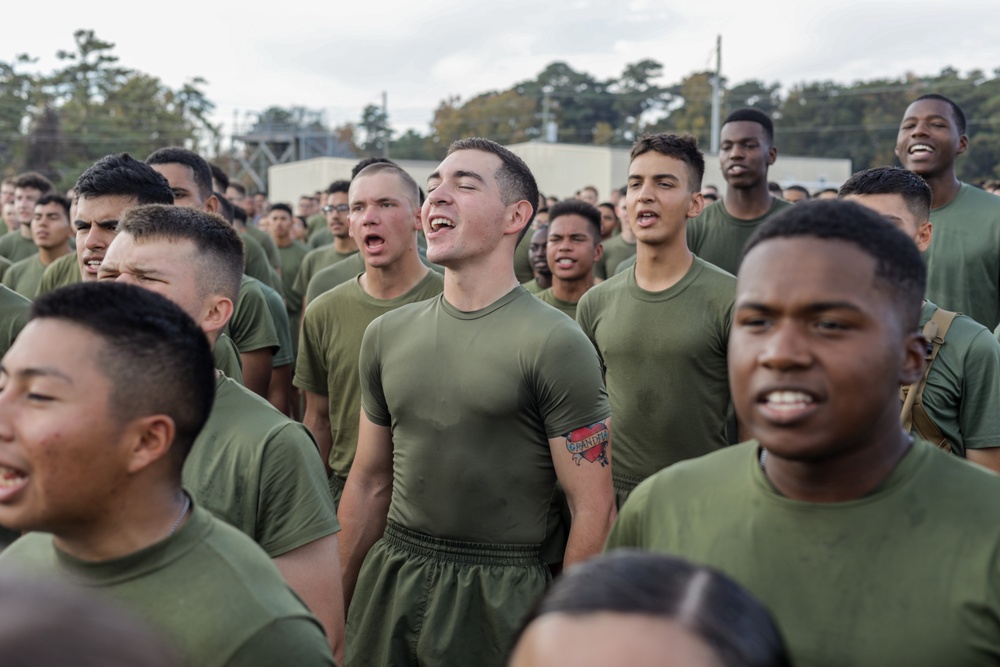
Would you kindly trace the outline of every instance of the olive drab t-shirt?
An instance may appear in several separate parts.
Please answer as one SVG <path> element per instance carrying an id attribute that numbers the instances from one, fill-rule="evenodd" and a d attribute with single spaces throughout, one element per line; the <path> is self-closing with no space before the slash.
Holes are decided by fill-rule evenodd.
<path id="1" fill-rule="evenodd" d="M 620 263 L 636 254 L 636 243 L 627 243 L 621 235 L 617 235 L 603 243 L 603 249 L 602 256 L 594 263 L 594 277 L 604 280 L 611 277 Z"/>
<path id="2" fill-rule="evenodd" d="M 295 360 L 295 345 L 293 339 L 294 334 L 293 325 L 289 318 L 284 301 L 279 293 L 268 285 L 257 282 L 264 296 L 274 326 L 278 341 L 278 346 L 273 355 L 272 364 L 274 368 L 293 364 Z"/>
<path id="3" fill-rule="evenodd" d="M 689 270 L 677 284 L 661 292 L 650 292 L 637 287 L 634 267 L 588 290 L 577 306 L 577 321 L 600 353 L 614 420 L 614 472 L 642 479 L 678 461 L 699 456 L 726 445 L 726 423 L 729 400 L 727 348 L 735 290 L 735 278 L 696 256 Z"/>
<path id="4" fill-rule="evenodd" d="M 687 223 L 686 231 L 688 247 L 698 257 L 736 276 L 745 243 L 761 223 L 792 204 L 779 198 L 772 198 L 772 203 L 768 211 L 762 216 L 748 220 L 737 219 L 728 213 L 721 199 L 705 207 L 701 214 Z"/>
<path id="5" fill-rule="evenodd" d="M 577 303 L 566 301 L 555 296 L 551 287 L 535 294 L 537 298 L 564 313 L 572 319 L 576 319 Z"/>
<path id="6" fill-rule="evenodd" d="M 312 250 L 303 258 L 291 290 L 298 298 L 304 309 L 306 303 L 306 295 L 310 281 L 320 270 L 333 265 L 353 255 L 357 254 L 357 250 L 346 253 L 339 253 L 332 245 Z M 363 267 L 357 271 L 360 273 L 364 271 Z"/>
<path id="7" fill-rule="evenodd" d="M 272 562 L 243 535 L 195 504 L 186 522 L 173 535 L 128 556 L 106 561 L 82 561 L 58 549 L 48 533 L 29 533 L 0 555 L 0 564 L 47 581 L 57 580 L 102 594 L 150 625 L 188 664 L 203 667 L 270 667 L 277 665 L 328 667 L 334 664 L 322 627 L 290 588 Z"/>
<path id="8" fill-rule="evenodd" d="M 0 256 L 7 257 L 13 264 L 38 253 L 38 249 L 32 239 L 23 237 L 18 229 L 7 233 L 0 238 Z"/>
<path id="9" fill-rule="evenodd" d="M 522 285 L 528 292 L 537 296 L 539 294 L 547 288 L 544 288 L 538 283 L 537 278 L 534 278 L 529 281 L 522 284 Z"/>
<path id="10" fill-rule="evenodd" d="M 244 248 L 244 273 L 279 291 L 283 289 L 281 280 L 271 266 L 263 247 L 250 235 L 240 235 Z"/>
<path id="11" fill-rule="evenodd" d="M 317 445 L 308 429 L 284 416 L 265 400 L 224 375 L 217 380 L 215 401 L 207 422 L 195 442 L 183 468 L 183 484 L 195 500 L 219 518 L 251 537 L 273 558 L 340 530 Z"/>
<path id="12" fill-rule="evenodd" d="M 81 277 L 75 252 L 56 259 L 46 269 L 43 274 L 37 294 L 39 296 L 46 294 L 57 288 L 81 282 Z"/>
<path id="13" fill-rule="evenodd" d="M 258 281 L 244 274 L 233 314 L 224 331 L 233 340 L 241 354 L 267 348 L 276 349 L 279 343 L 274 322 L 269 312 L 266 300 Z"/>
<path id="14" fill-rule="evenodd" d="M 966 316 L 959 315 L 953 321 L 931 367 L 923 394 L 923 402 L 930 418 L 952 444 L 954 453 L 964 457 L 967 449 L 1000 447 L 1000 344 L 988 329 Z M 925 302 L 921 310 L 919 325 L 922 329 L 938 309 L 934 303 Z"/>
<path id="15" fill-rule="evenodd" d="M 545 534 L 547 515 L 555 484 L 552 456 L 572 456 L 570 451 L 551 453 L 548 440 L 600 422 L 611 415 L 595 349 L 572 320 L 536 299 L 519 285 L 489 306 L 473 312 L 459 311 L 441 296 L 394 310 L 373 321 L 364 336 L 360 361 L 363 410 L 373 423 L 392 428 L 394 481 L 388 519 L 412 530 L 446 539 L 515 544 L 540 544 Z"/>
<path id="16" fill-rule="evenodd" d="M 43 265 L 37 253 L 36 254 L 14 263 L 5 273 L 2 281 L 3 285 L 30 299 L 34 299 L 38 293 L 42 277 L 47 267 Z"/>
<path id="17" fill-rule="evenodd" d="M 282 262 L 282 293 L 285 297 L 286 307 L 291 320 L 298 321 L 303 304 L 293 288 L 301 263 L 309 251 L 308 247 L 294 240 L 290 245 L 277 248 Z"/>
<path id="18" fill-rule="evenodd" d="M 955 197 L 947 204 L 931 211 L 930 220 L 933 226 L 931 243 L 924 256 L 927 264 L 927 279 L 926 298 L 944 309 L 963 313 L 992 330 L 1000 323 L 1000 198 L 963 182 Z"/>
<path id="19" fill-rule="evenodd" d="M 332 265 L 319 270 L 308 283 L 304 305 L 305 306 L 312 302 L 315 298 L 365 271 L 365 263 L 359 252 L 354 254 Z"/>
<path id="20" fill-rule="evenodd" d="M 353 462 L 357 444 L 361 396 L 358 362 L 364 333 L 369 324 L 379 316 L 406 304 L 423 301 L 442 293 L 443 277 L 429 270 L 425 277 L 406 293 L 393 299 L 378 299 L 365 292 L 357 279 L 346 282 L 319 297 L 308 306 L 303 321 L 294 384 L 301 389 L 328 397 L 332 442 L 329 465 L 338 476 L 346 478 Z"/>
<path id="21" fill-rule="evenodd" d="M 258 242 L 264 251 L 270 266 L 276 271 L 281 268 L 280 258 L 277 251 L 277 247 L 270 234 L 253 225 L 248 224 L 244 228 L 244 232 Z"/>
<path id="22" fill-rule="evenodd" d="M 242 364 L 238 350 L 233 342 L 227 335 L 222 333 L 216 341 L 213 347 L 213 356 L 216 368 L 221 371 L 228 377 L 243 385 Z"/>
<path id="23" fill-rule="evenodd" d="M 872 494 L 847 502 L 810 503 L 786 498 L 774 488 L 759 465 L 759 446 L 752 441 L 670 467 L 639 485 L 620 511 L 605 548 L 634 548 L 673 555 L 719 569 L 749 590 L 773 613 L 797 667 L 891 666 L 936 667 L 944 665 L 983 666 L 1000 664 L 1000 481 L 995 474 L 965 462 L 918 440 L 886 480 Z"/>
<path id="24" fill-rule="evenodd" d="M 523 283 L 531 280 L 534 275 L 530 257 L 530 253 L 531 237 L 536 230 L 530 227 L 515 248 L 514 263 L 515 274 L 518 282 Z"/>

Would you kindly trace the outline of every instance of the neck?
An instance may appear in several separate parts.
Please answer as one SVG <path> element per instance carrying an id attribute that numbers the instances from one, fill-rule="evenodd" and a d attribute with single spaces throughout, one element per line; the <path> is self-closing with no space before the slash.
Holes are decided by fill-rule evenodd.
<path id="1" fill-rule="evenodd" d="M 48 266 L 54 261 L 60 257 L 69 254 L 71 251 L 68 242 L 58 247 L 47 249 L 39 246 L 38 256 L 43 266 Z"/>
<path id="2" fill-rule="evenodd" d="M 957 177 L 953 168 L 941 174 L 930 176 L 922 176 L 932 190 L 933 209 L 937 209 L 949 203 L 957 194 L 962 184 Z"/>
<path id="3" fill-rule="evenodd" d="M 404 256 L 386 267 L 373 267 L 366 264 L 366 269 L 360 278 L 360 285 L 365 292 L 374 298 L 385 300 L 396 298 L 405 294 L 414 288 L 426 276 L 430 269 L 421 263 L 415 245 Z"/>
<path id="4" fill-rule="evenodd" d="M 289 247 L 293 244 L 293 240 L 290 236 L 283 238 L 277 237 L 273 237 L 276 245 L 279 248 L 285 248 Z"/>
<path id="5" fill-rule="evenodd" d="M 897 406 L 888 425 L 890 432 L 880 436 L 877 442 L 873 441 L 852 448 L 850 452 L 833 459 L 802 461 L 784 459 L 769 453 L 765 463 L 765 473 L 775 488 L 783 495 L 791 499 L 807 502 L 846 502 L 866 496 L 880 486 L 896 468 L 912 445 L 912 438 L 900 429 Z"/>
<path id="6" fill-rule="evenodd" d="M 773 199 L 767 188 L 766 180 L 751 188 L 728 188 L 723 200 L 726 211 L 733 217 L 739 219 L 754 219 L 767 213 L 773 203 Z"/>
<path id="7" fill-rule="evenodd" d="M 552 293 L 561 300 L 573 303 L 577 303 L 588 290 L 593 286 L 594 282 L 593 272 L 591 271 L 582 277 L 574 280 L 563 280 L 557 277 L 553 277 L 552 288 Z"/>
<path id="8" fill-rule="evenodd" d="M 680 243 L 668 243 L 656 246 L 648 245 L 640 242 L 637 246 L 635 270 L 636 283 L 642 289 L 653 292 L 663 291 L 671 287 L 681 280 L 693 264 L 694 256 L 687 247 L 685 233 L 682 228 L 679 239 Z"/>
<path id="9" fill-rule="evenodd" d="M 22 237 L 30 240 L 32 238 L 31 235 L 30 223 L 23 223 L 19 225 L 18 229 Z"/>
<path id="10" fill-rule="evenodd" d="M 150 489 L 148 485 L 134 498 L 124 500 L 118 495 L 98 521 L 86 523 L 75 523 L 65 531 L 55 531 L 54 542 L 58 548 L 79 559 L 89 561 L 105 561 L 123 557 L 152 545 L 166 538 L 176 524 L 178 530 L 190 514 L 190 508 L 181 522 L 177 523 L 186 502 L 186 498 L 176 479 L 169 484 L 161 484 L 157 489 Z"/>
<path id="11" fill-rule="evenodd" d="M 356 243 L 353 237 L 347 236 L 341 237 L 335 236 L 334 238 L 333 245 L 334 251 L 341 254 L 348 254 L 358 250 Z"/>
<path id="12" fill-rule="evenodd" d="M 497 247 L 491 256 L 479 259 L 473 264 L 465 263 L 454 267 L 446 266 L 444 277 L 444 297 L 453 307 L 466 312 L 475 311 L 490 305 L 508 293 L 518 285 L 513 266 L 513 248 L 505 244 Z"/>
<path id="13" fill-rule="evenodd" d="M 544 289 L 547 289 L 553 286 L 553 278 L 552 274 L 544 273 L 536 273 L 535 278 L 538 285 Z"/>
<path id="14" fill-rule="evenodd" d="M 633 246 L 636 242 L 636 238 L 629 224 L 627 222 L 622 225 L 621 233 L 620 236 L 622 237 L 623 241 Z"/>

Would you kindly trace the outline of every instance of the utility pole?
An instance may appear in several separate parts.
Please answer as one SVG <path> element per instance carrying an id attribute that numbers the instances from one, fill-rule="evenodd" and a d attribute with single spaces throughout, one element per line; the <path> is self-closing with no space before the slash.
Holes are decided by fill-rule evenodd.
<path id="1" fill-rule="evenodd" d="M 718 35 L 716 46 L 716 65 L 715 74 L 712 80 L 712 108 L 711 125 L 710 152 L 717 155 L 719 150 L 720 116 L 721 76 L 721 35 Z"/>
<path id="2" fill-rule="evenodd" d="M 541 137 L 543 142 L 548 142 L 549 140 L 549 93 L 550 91 L 548 85 L 543 88 L 542 126 Z"/>
<path id="3" fill-rule="evenodd" d="M 384 158 L 389 158 L 390 150 L 390 134 L 388 124 L 387 91 L 382 91 L 382 153 Z"/>

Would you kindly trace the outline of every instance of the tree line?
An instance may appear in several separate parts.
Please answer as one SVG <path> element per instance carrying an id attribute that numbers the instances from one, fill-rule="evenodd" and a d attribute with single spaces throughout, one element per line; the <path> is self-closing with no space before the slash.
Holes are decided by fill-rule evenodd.
<path id="1" fill-rule="evenodd" d="M 626 66 L 618 76 L 603 80 L 560 61 L 549 64 L 537 76 L 504 90 L 484 92 L 464 101 L 454 96 L 440 101 L 425 133 L 412 129 L 398 135 L 391 126 L 391 115 L 374 105 L 365 106 L 357 122 L 328 127 L 321 112 L 276 106 L 261 112 L 255 128 L 282 127 L 319 136 L 328 135 L 335 154 L 353 156 L 389 154 L 400 159 L 439 160 L 452 140 L 469 136 L 486 136 L 505 144 L 552 139 L 565 143 L 628 147 L 641 133 L 663 131 L 693 134 L 707 150 L 711 123 L 712 72 L 696 72 L 671 85 L 662 84 L 662 64 L 647 58 Z M 196 147 L 212 159 L 224 157 L 222 129 L 209 120 L 214 107 L 203 91 L 205 81 L 196 77 L 174 90 L 154 76 L 120 66 L 112 44 L 97 38 L 92 30 L 74 32 L 74 50 L 56 53 L 60 66 L 46 74 L 29 71 L 35 60 L 26 54 L 0 64 L 0 168 L 7 174 L 30 169 L 39 171 L 66 188 L 82 170 L 107 153 L 128 151 L 142 157 L 159 147 L 176 144 Z M 958 163 L 960 176 L 967 180 L 1000 177 L 1000 69 L 962 73 L 948 66 L 932 77 L 913 74 L 843 84 L 829 81 L 795 83 L 784 90 L 780 83 L 751 80 L 732 84 L 722 79 L 721 114 L 746 106 L 759 108 L 774 117 L 778 150 L 784 154 L 851 159 L 855 169 L 894 163 L 893 149 L 899 121 L 909 101 L 929 91 L 948 95 L 964 108 L 968 121 L 971 149 Z"/>

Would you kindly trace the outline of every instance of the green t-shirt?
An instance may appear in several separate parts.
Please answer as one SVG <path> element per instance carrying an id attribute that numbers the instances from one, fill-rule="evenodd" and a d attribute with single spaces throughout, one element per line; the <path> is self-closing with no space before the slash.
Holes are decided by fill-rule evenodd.
<path id="1" fill-rule="evenodd" d="M 281 267 L 280 258 L 277 251 L 277 247 L 270 234 L 252 225 L 246 225 L 243 231 L 249 236 L 259 243 L 264 251 L 271 268 L 277 271 Z"/>
<path id="2" fill-rule="evenodd" d="M 273 356 L 272 367 L 276 368 L 293 364 L 295 360 L 295 348 L 293 326 L 286 309 L 285 303 L 280 294 L 269 286 L 257 281 L 259 286 L 265 298 L 278 341 L 278 346 Z"/>
<path id="3" fill-rule="evenodd" d="M 607 241 L 603 242 L 603 249 L 602 256 L 594 263 L 594 271 L 595 277 L 604 280 L 612 276 L 620 263 L 636 254 L 636 242 L 628 243 L 619 235 L 617 235 Z"/>
<path id="4" fill-rule="evenodd" d="M 183 468 L 183 484 L 197 501 L 216 516 L 249 536 L 271 556 L 275 557 L 338 531 L 339 526 L 318 449 L 308 429 L 277 411 L 265 400 L 231 379 L 222 376 L 218 379 L 215 400 L 209 419 L 196 440 Z"/>
<path id="5" fill-rule="evenodd" d="M 287 310 L 291 318 L 297 321 L 303 305 L 301 299 L 295 292 L 293 288 L 300 266 L 309 249 L 304 245 L 294 240 L 290 245 L 278 248 L 282 264 L 282 292 L 285 296 Z"/>
<path id="6" fill-rule="evenodd" d="M 283 291 L 283 282 L 271 265 L 263 248 L 253 237 L 246 235 L 241 236 L 244 246 L 244 273 L 249 276 L 279 291 Z"/>
<path id="7" fill-rule="evenodd" d="M 990 331 L 967 316 L 958 316 L 953 321 L 931 367 L 923 394 L 923 402 L 930 418 L 952 444 L 954 453 L 964 457 L 967 449 L 980 449 L 1000 446 L 1000 344 Z M 921 330 L 938 309 L 934 303 L 924 302 L 919 319 Z"/>
<path id="8" fill-rule="evenodd" d="M 15 263 L 32 256 L 39 251 L 32 239 L 23 237 L 18 229 L 7 233 L 0 237 L 0 255 Z"/>
<path id="9" fill-rule="evenodd" d="M 239 352 L 231 338 L 224 333 L 219 336 L 213 348 L 213 355 L 216 368 L 222 371 L 225 375 L 243 385 L 242 366 L 242 361 L 239 355 Z"/>
<path id="10" fill-rule="evenodd" d="M 110 561 L 82 561 L 56 548 L 51 534 L 31 533 L 20 539 L 0 556 L 3 565 L 21 568 L 27 574 L 46 581 L 57 579 L 86 589 L 95 590 L 135 614 L 163 636 L 189 665 L 204 667 L 270 667 L 278 664 L 325 666 L 333 665 L 330 649 L 319 623 L 286 583 L 272 562 L 247 538 L 195 505 L 188 519 L 175 534 L 137 552 Z"/>
<path id="11" fill-rule="evenodd" d="M 700 215 L 688 222 L 686 231 L 688 247 L 695 255 L 736 276 L 743 248 L 750 235 L 767 219 L 792 204 L 781 199 L 772 197 L 772 204 L 765 214 L 754 219 L 744 220 L 733 217 L 727 211 L 721 199 L 707 206 Z"/>
<path id="12" fill-rule="evenodd" d="M 534 278 L 529 281 L 522 284 L 522 285 L 528 292 L 537 296 L 539 294 L 547 288 L 543 288 L 538 282 L 536 278 Z"/>
<path id="13" fill-rule="evenodd" d="M 356 279 L 342 284 L 317 298 L 307 309 L 303 321 L 294 384 L 302 390 L 328 396 L 332 441 L 329 464 L 332 470 L 342 478 L 347 478 L 356 450 L 361 402 L 358 362 L 364 331 L 374 319 L 403 305 L 430 299 L 443 291 L 443 277 L 429 270 L 425 277 L 406 293 L 396 298 L 385 300 L 375 298 L 364 291 Z"/>
<path id="14" fill-rule="evenodd" d="M 566 301 L 556 297 L 552 291 L 552 287 L 534 294 L 537 298 L 564 313 L 572 319 L 576 320 L 576 314 L 578 303 Z"/>
<path id="15" fill-rule="evenodd" d="M 57 259 L 44 271 L 37 293 L 38 297 L 61 287 L 81 282 L 81 278 L 76 253 L 71 253 Z"/>
<path id="16" fill-rule="evenodd" d="M 232 339 L 241 353 L 246 353 L 265 348 L 277 348 L 279 343 L 274 323 L 269 313 L 267 302 L 258 282 L 244 274 L 242 280 L 240 290 L 233 314 L 224 331 Z"/>
<path id="17" fill-rule="evenodd" d="M 326 227 L 319 230 L 314 234 L 310 235 L 307 239 L 307 244 L 310 249 L 318 249 L 329 245 L 334 242 L 334 237 L 331 231 Z"/>
<path id="18" fill-rule="evenodd" d="M 329 231 L 329 229 L 325 214 L 321 213 L 317 213 L 309 217 L 306 222 L 307 224 L 307 230 L 308 238 L 311 239 L 313 235 L 323 230 Z"/>
<path id="19" fill-rule="evenodd" d="M 399 308 L 377 318 L 365 332 L 360 359 L 363 410 L 373 423 L 392 428 L 394 485 L 387 518 L 414 531 L 453 540 L 540 545 L 545 534 L 546 520 L 556 481 L 548 440 L 606 419 L 610 413 L 596 352 L 575 323 L 518 287 L 485 308 L 471 312 L 458 311 L 441 296 Z"/>
<path id="20" fill-rule="evenodd" d="M 31 301 L 25 297 L 4 286 L 0 285 L 0 359 L 6 354 L 15 339 L 27 322 L 28 312 L 31 306 Z"/>
<path id="21" fill-rule="evenodd" d="M 14 264 L 4 257 L 0 256 L 0 280 L 2 280 L 7 270 Z"/>
<path id="22" fill-rule="evenodd" d="M 42 277 L 47 267 L 43 265 L 37 253 L 13 264 L 5 273 L 2 281 L 3 285 L 30 299 L 34 299 L 38 293 Z"/>
<path id="23" fill-rule="evenodd" d="M 519 242 L 515 250 L 514 259 L 514 268 L 516 277 L 519 283 L 524 283 L 533 279 L 534 275 L 530 257 L 530 252 L 531 238 L 536 230 L 531 227 Z"/>
<path id="24" fill-rule="evenodd" d="M 934 225 L 930 246 L 926 252 L 927 278 L 926 298 L 943 308 L 965 314 L 992 330 L 1000 323 L 1000 198 L 963 182 L 955 197 L 947 204 L 931 211 L 930 221 Z"/>
<path id="25" fill-rule="evenodd" d="M 357 249 L 346 254 L 337 252 L 332 245 L 312 250 L 306 254 L 301 263 L 291 290 L 300 300 L 304 309 L 306 295 L 310 281 L 320 270 L 333 265 L 358 253 Z M 364 266 L 357 273 L 364 272 Z"/>
<path id="26" fill-rule="evenodd" d="M 735 278 L 696 256 L 689 270 L 677 284 L 661 292 L 650 292 L 637 287 L 633 268 L 593 287 L 578 303 L 577 321 L 596 347 L 602 359 L 614 422 L 614 470 L 634 478 L 644 478 L 680 460 L 696 457 L 726 445 L 726 422 L 729 400 L 727 348 L 735 290 Z"/>
<path id="27" fill-rule="evenodd" d="M 354 253 L 349 257 L 316 272 L 307 285 L 306 295 L 304 306 L 312 302 L 315 298 L 365 271 L 365 265 L 360 253 Z"/>
<path id="28" fill-rule="evenodd" d="M 918 441 L 876 491 L 852 502 L 814 503 L 791 500 L 777 492 L 759 466 L 757 443 L 751 441 L 662 471 L 637 487 L 619 513 L 606 548 L 632 547 L 670 554 L 717 568 L 747 588 L 773 612 L 797 667 L 843 667 L 847 665 L 995 665 L 1000 663 L 1000 480 L 993 474 Z"/>

